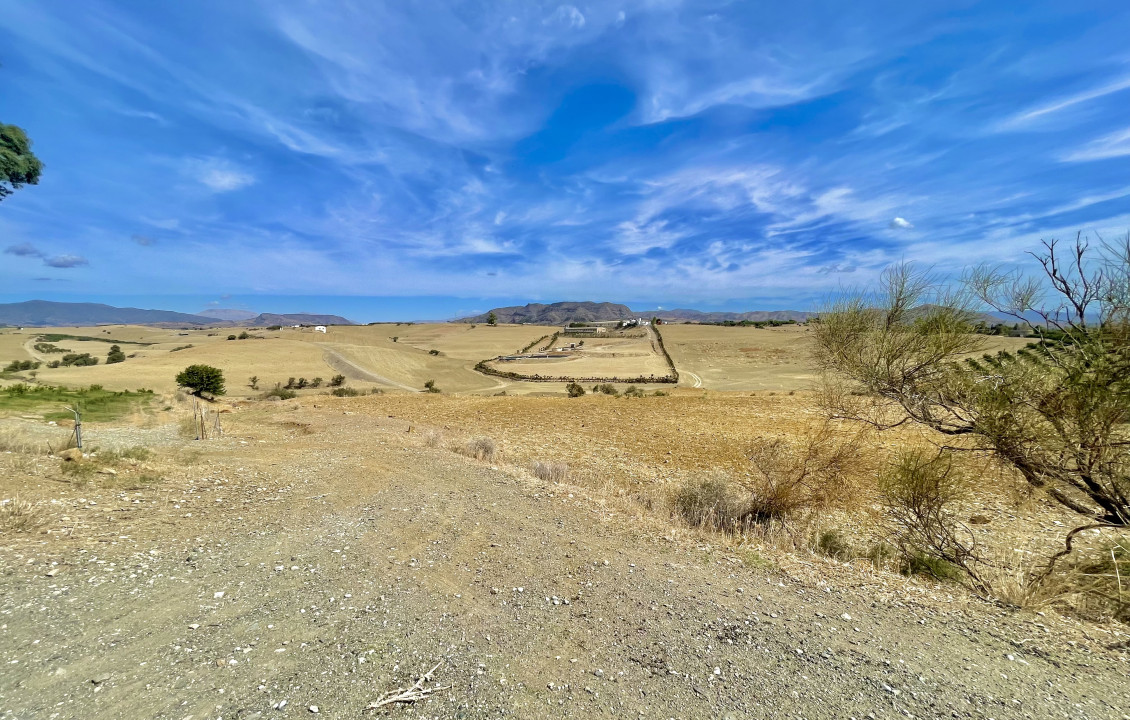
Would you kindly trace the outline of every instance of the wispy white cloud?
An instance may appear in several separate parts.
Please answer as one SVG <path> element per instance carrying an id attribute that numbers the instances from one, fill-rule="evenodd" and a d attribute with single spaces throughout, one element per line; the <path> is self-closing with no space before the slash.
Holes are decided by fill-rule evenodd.
<path id="1" fill-rule="evenodd" d="M 1063 160 L 1069 162 L 1082 162 L 1106 159 L 1130 155 L 1130 127 L 1101 137 L 1063 156 Z"/>
<path id="2" fill-rule="evenodd" d="M 911 229 L 915 226 L 911 222 L 902 217 L 897 216 L 890 221 L 889 226 L 892 229 L 898 230 L 907 229 Z"/>
<path id="3" fill-rule="evenodd" d="M 1130 89 L 1130 76 L 1126 76 L 1100 86 L 1057 99 L 1053 101 L 1041 104 L 1020 112 L 1005 119 L 1000 125 L 1000 129 L 1021 129 L 1032 125 L 1039 120 L 1052 116 L 1072 107 L 1100 98 L 1125 91 Z"/>
<path id="4" fill-rule="evenodd" d="M 234 191 L 256 183 L 256 179 L 254 175 L 225 159 L 216 157 L 186 158 L 182 163 L 182 173 L 213 191 L 218 193 Z"/>

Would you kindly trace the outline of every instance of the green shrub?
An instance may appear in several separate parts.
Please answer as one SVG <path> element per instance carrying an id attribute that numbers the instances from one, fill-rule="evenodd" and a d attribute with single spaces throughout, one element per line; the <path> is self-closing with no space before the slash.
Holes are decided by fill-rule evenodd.
<path id="1" fill-rule="evenodd" d="M 109 350 L 106 360 L 107 364 L 114 364 L 122 362 L 126 359 L 125 353 L 121 349 L 119 345 L 112 345 Z"/>
<path id="2" fill-rule="evenodd" d="M 572 398 L 584 396 L 586 392 L 583 386 L 574 381 L 569 383 L 566 387 L 567 395 Z"/>
<path id="3" fill-rule="evenodd" d="M 820 533 L 816 539 L 815 548 L 820 554 L 839 560 L 849 560 L 855 555 L 850 545 L 840 532 L 834 529 L 829 529 Z"/>
<path id="4" fill-rule="evenodd" d="M 441 393 L 442 391 L 437 387 L 434 380 L 429 379 L 424 385 L 425 392 L 430 393 Z"/>
<path id="5" fill-rule="evenodd" d="M 310 381 L 310 387 L 315 388 L 320 387 L 324 380 L 320 377 L 316 377 Z"/>
<path id="6" fill-rule="evenodd" d="M 437 356 L 441 355 L 440 351 L 435 349 L 432 349 L 428 351 L 429 355 L 436 356 Z"/>
<path id="7" fill-rule="evenodd" d="M 297 392 L 283 388 L 277 383 L 276 387 L 268 391 L 261 396 L 262 399 L 267 399 L 275 397 L 283 400 L 297 398 Z"/>
<path id="8" fill-rule="evenodd" d="M 897 457 L 881 475 L 879 481 L 880 496 L 894 529 L 894 540 L 902 554 L 904 571 L 910 574 L 925 574 L 940 579 L 953 579 L 956 571 L 964 572 L 977 590 L 985 594 L 990 593 L 976 537 L 957 517 L 956 505 L 968 492 L 967 485 L 955 470 L 952 455 L 945 451 L 930 453 L 918 450 L 906 452 Z"/>
<path id="9" fill-rule="evenodd" d="M 615 387 L 615 386 L 609 383 L 596 384 L 592 389 L 592 392 L 613 396 L 618 396 L 619 392 Z"/>
<path id="10" fill-rule="evenodd" d="M 98 358 L 93 357 L 88 353 L 69 353 L 62 356 L 61 363 L 64 366 L 92 366 L 98 364 Z"/>
<path id="11" fill-rule="evenodd" d="M 224 378 L 221 370 L 211 366 L 200 364 L 195 364 L 188 367 L 176 376 L 175 380 L 178 386 L 192 389 L 192 394 L 199 396 L 202 392 L 217 396 L 225 394 Z"/>
<path id="12" fill-rule="evenodd" d="M 338 397 L 355 397 L 362 394 L 359 390 L 348 387 L 336 387 L 331 392 L 332 395 Z"/>
<path id="13" fill-rule="evenodd" d="M 343 385 L 346 379 L 344 375 L 339 374 L 332 377 L 329 383 L 329 387 L 338 387 Z"/>
<path id="14" fill-rule="evenodd" d="M 623 393 L 624 397 L 628 397 L 641 398 L 645 396 L 645 392 L 634 385 L 630 385 Z"/>
<path id="15" fill-rule="evenodd" d="M 5 372 L 14 372 L 38 369 L 41 363 L 37 361 L 28 360 L 20 361 L 16 360 L 10 362 L 4 369 Z"/>
<path id="16" fill-rule="evenodd" d="M 227 340 L 232 341 L 236 340 L 237 336 L 233 334 L 227 336 Z"/>

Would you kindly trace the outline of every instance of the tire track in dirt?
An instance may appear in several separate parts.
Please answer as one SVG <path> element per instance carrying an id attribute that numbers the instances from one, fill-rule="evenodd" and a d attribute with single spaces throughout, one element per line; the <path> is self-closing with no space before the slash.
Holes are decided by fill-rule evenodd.
<path id="1" fill-rule="evenodd" d="M 33 346 L 36 342 L 39 336 L 33 336 L 24 343 L 23 348 L 34 360 L 42 362 L 48 362 L 48 358 L 34 349 Z"/>
<path id="2" fill-rule="evenodd" d="M 369 381 L 392 386 L 412 392 L 421 392 L 418 389 L 395 381 L 380 375 L 373 373 L 358 365 L 324 343 L 313 343 L 323 349 L 325 362 L 335 370 L 352 378 Z"/>

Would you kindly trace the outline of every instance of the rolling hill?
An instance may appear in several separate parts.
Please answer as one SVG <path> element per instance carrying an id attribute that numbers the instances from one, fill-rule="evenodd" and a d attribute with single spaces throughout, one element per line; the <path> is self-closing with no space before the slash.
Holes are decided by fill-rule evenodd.
<path id="1" fill-rule="evenodd" d="M 17 326 L 86 326 L 102 324 L 134 324 L 139 325 L 172 324 L 183 326 L 200 326 L 218 323 L 215 319 L 196 315 L 171 311 L 133 308 L 122 308 L 96 303 L 73 303 L 33 300 L 19 303 L 0 304 L 0 325 Z"/>
<path id="2" fill-rule="evenodd" d="M 17 303 L 0 304 L 0 326 L 25 326 L 38 327 L 85 326 L 114 324 L 190 326 L 238 326 L 249 327 L 279 325 L 353 325 L 348 319 L 334 315 L 296 313 L 286 314 L 264 313 L 243 318 L 236 322 L 230 315 L 228 319 L 163 310 L 123 308 L 97 303 L 75 303 L 33 300 Z M 227 313 L 244 311 L 214 311 Z"/>

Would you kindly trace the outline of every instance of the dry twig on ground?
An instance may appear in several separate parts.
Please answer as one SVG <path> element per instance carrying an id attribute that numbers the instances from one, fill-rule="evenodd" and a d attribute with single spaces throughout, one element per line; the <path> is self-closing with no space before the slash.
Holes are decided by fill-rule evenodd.
<path id="1" fill-rule="evenodd" d="M 380 697 L 366 706 L 365 711 L 369 711 L 396 704 L 408 704 L 425 698 L 433 693 L 452 687 L 448 686 L 437 685 L 430 687 L 425 687 L 425 683 L 429 681 L 434 672 L 438 669 L 443 662 L 442 658 L 434 667 L 422 676 L 410 688 L 399 688 L 385 693 Z"/>

